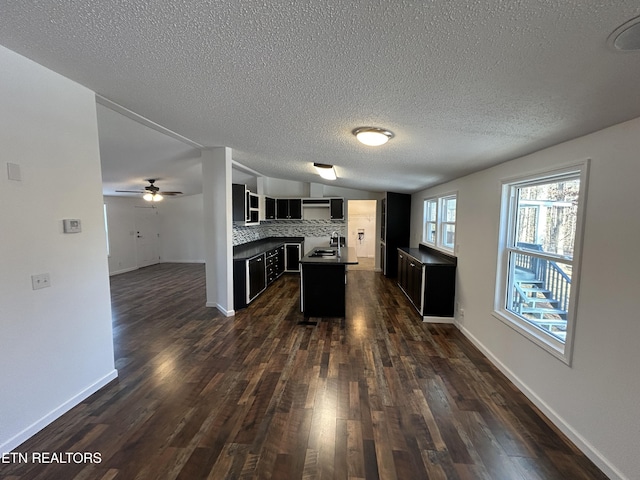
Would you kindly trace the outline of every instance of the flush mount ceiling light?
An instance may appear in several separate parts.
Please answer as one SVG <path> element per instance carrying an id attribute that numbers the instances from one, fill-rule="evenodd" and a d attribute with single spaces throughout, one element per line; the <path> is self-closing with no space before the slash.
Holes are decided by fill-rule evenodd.
<path id="1" fill-rule="evenodd" d="M 334 180 L 337 178 L 335 170 L 333 166 L 328 164 L 314 163 L 314 166 L 321 177 L 328 180 Z"/>
<path id="2" fill-rule="evenodd" d="M 640 50 L 640 17 L 636 17 L 626 22 L 612 32 L 608 39 L 608 45 L 612 48 L 619 51 L 636 51 Z"/>
<path id="3" fill-rule="evenodd" d="M 359 127 L 352 132 L 361 143 L 370 146 L 379 146 L 385 144 L 390 139 L 394 137 L 394 134 L 390 131 L 386 129 L 374 127 Z"/>

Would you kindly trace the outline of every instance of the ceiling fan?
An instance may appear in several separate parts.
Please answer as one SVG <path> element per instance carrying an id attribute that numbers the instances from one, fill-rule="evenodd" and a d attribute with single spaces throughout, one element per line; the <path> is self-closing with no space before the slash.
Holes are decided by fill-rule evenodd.
<path id="1" fill-rule="evenodd" d="M 184 192 L 172 191 L 162 191 L 161 195 L 159 187 L 155 186 L 156 179 L 148 179 L 149 185 L 144 187 L 144 190 L 138 190 L 134 191 L 126 190 L 116 190 L 116 192 L 123 193 L 137 193 L 144 194 L 143 199 L 147 201 L 151 201 L 155 202 L 163 200 L 163 196 L 168 196 L 179 195 Z"/>

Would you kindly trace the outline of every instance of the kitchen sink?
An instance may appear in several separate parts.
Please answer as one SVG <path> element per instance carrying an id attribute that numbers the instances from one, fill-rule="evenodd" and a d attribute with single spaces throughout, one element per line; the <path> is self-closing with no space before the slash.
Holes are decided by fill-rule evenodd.
<path id="1" fill-rule="evenodd" d="M 330 249 L 316 249 L 308 256 L 313 257 L 331 257 L 336 256 L 337 253 L 336 250 Z"/>

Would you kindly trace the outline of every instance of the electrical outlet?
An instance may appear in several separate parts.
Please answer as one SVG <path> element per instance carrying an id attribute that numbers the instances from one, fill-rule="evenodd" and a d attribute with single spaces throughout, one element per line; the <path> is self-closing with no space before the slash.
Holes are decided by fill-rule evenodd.
<path id="1" fill-rule="evenodd" d="M 459 309 L 459 319 L 464 319 L 464 317 L 465 313 L 464 308 L 460 308 L 462 309 Z"/>
<path id="2" fill-rule="evenodd" d="M 32 285 L 32 289 L 35 290 L 49 287 L 51 286 L 49 273 L 45 273 L 43 274 L 31 275 Z"/>

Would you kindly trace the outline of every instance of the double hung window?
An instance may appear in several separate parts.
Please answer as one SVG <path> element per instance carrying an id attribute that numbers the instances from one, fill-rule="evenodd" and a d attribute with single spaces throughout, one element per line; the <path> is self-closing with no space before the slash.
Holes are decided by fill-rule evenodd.
<path id="1" fill-rule="evenodd" d="M 422 240 L 424 244 L 453 253 L 455 248 L 456 216 L 457 194 L 451 194 L 445 196 L 427 199 L 424 200 L 423 223 L 423 233 Z"/>
<path id="2" fill-rule="evenodd" d="M 495 312 L 500 319 L 565 362 L 570 363 L 571 343 L 574 326 L 579 270 L 579 263 L 587 168 L 587 163 L 572 167 L 503 183 L 503 197 L 498 262 L 499 260 Z"/>

